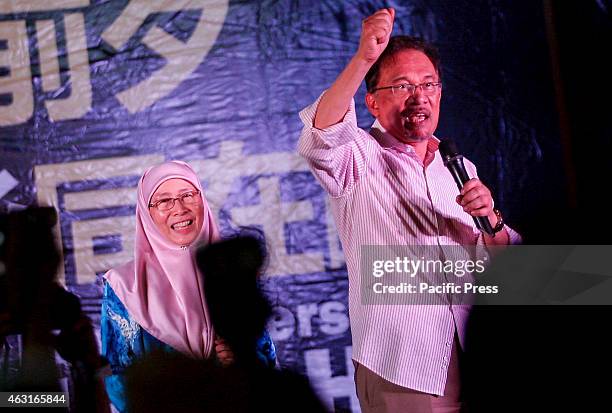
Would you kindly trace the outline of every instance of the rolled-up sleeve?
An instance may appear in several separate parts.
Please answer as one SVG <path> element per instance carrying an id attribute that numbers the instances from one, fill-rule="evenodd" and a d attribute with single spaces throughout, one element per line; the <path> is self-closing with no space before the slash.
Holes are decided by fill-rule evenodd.
<path id="1" fill-rule="evenodd" d="M 348 110 L 341 122 L 324 129 L 314 128 L 314 119 L 322 94 L 314 103 L 300 112 L 300 117 L 304 125 L 298 144 L 298 152 L 305 158 L 314 174 L 325 190 L 333 197 L 340 197 L 350 192 L 367 171 L 367 161 L 376 149 L 377 144 L 373 137 L 358 127 L 357 123 L 354 100 L 352 100 Z"/>

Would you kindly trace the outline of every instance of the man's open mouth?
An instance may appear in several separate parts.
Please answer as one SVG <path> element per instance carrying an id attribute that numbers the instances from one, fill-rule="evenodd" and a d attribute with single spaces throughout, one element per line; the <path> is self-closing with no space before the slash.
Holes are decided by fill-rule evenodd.
<path id="1" fill-rule="evenodd" d="M 429 114 L 425 112 L 411 112 L 403 117 L 404 121 L 407 123 L 415 125 L 419 124 L 423 122 L 429 118 Z"/>

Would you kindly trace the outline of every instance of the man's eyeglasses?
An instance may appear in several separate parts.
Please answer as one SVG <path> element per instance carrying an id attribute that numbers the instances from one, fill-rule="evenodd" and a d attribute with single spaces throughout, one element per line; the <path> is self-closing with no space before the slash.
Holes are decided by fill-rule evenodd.
<path id="1" fill-rule="evenodd" d="M 184 205 L 192 205 L 198 203 L 198 196 L 200 192 L 199 190 L 196 190 L 183 193 L 177 197 L 169 198 L 164 198 L 159 200 L 154 203 L 149 204 L 149 209 L 154 207 L 163 212 L 171 210 L 175 205 L 176 200 L 178 200 Z"/>
<path id="2" fill-rule="evenodd" d="M 401 97 L 406 97 L 410 96 L 414 94 L 417 88 L 420 88 L 423 93 L 428 96 L 435 95 L 438 91 L 442 84 L 441 82 L 426 82 L 417 85 L 406 83 L 401 83 L 403 84 L 381 87 L 377 88 L 372 91 L 372 93 L 379 90 L 391 89 L 394 96 Z"/>

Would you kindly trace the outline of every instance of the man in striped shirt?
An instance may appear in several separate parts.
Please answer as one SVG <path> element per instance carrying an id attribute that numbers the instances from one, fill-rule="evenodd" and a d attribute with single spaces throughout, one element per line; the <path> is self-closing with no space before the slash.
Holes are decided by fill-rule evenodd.
<path id="1" fill-rule="evenodd" d="M 457 196 L 457 188 L 438 151 L 438 141 L 433 135 L 438 123 L 441 95 L 440 65 L 436 50 L 422 40 L 406 36 L 391 37 L 395 12 L 390 8 L 380 10 L 364 20 L 358 51 L 330 88 L 312 105 L 300 113 L 304 126 L 299 145 L 299 152 L 308 162 L 315 176 L 328 193 L 345 254 L 349 276 L 349 310 L 353 340 L 353 355 L 357 392 L 363 412 L 458 412 L 461 408 L 458 358 L 465 339 L 465 326 L 470 307 L 463 305 L 364 305 L 361 299 L 360 259 L 362 245 L 497 245 L 517 242 L 521 237 L 502 223 L 494 210 L 491 192 L 477 177 L 475 166 L 467 160 L 466 166 L 471 178 Z M 369 133 L 358 128 L 353 97 L 365 76 L 367 86 L 366 105 L 376 119 Z M 473 216 L 487 217 L 497 232 L 492 236 L 479 232 L 474 225 Z"/>

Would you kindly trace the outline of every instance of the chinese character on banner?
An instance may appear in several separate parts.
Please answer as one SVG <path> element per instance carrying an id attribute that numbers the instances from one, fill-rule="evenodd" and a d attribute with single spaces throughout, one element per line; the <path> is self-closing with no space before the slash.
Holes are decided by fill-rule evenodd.
<path id="1" fill-rule="evenodd" d="M 0 15 L 10 14 L 36 16 L 36 12 L 61 11 L 57 18 L 50 18 L 35 19 L 35 30 L 34 39 L 29 39 L 26 19 L 19 19 L 0 22 L 0 41 L 4 40 L 4 48 L 0 49 L 0 66 L 6 68 L 4 76 L 0 76 L 0 94 L 8 97 L 8 104 L 0 105 L 0 126 L 19 124 L 27 121 L 33 116 L 34 102 L 30 53 L 30 41 L 36 45 L 36 50 L 39 56 L 42 92 L 49 92 L 58 97 L 44 101 L 50 121 L 79 118 L 91 109 L 92 98 L 85 26 L 83 13 L 73 11 L 89 5 L 89 0 L 57 0 L 44 2 L 36 1 L 0 1 Z M 66 56 L 67 68 L 62 68 L 70 80 L 62 86 L 59 60 L 62 55 Z M 60 25 L 63 29 L 64 37 L 57 36 Z M 70 92 L 66 98 L 64 90 L 69 86 Z M 71 10 L 64 13 L 63 9 Z"/>
<path id="2" fill-rule="evenodd" d="M 2 0 L 0 4 L 0 16 L 14 16 L 13 20 L 0 21 L 0 126 L 17 125 L 28 121 L 34 114 L 34 93 L 41 92 L 50 94 L 44 104 L 51 122 L 81 118 L 92 109 L 92 91 L 88 50 L 88 41 L 84 13 L 90 5 L 89 0 L 10 1 Z M 156 2 L 145 0 L 131 0 L 111 25 L 107 27 L 96 42 L 103 41 L 118 52 L 125 47 L 128 41 L 140 28 L 149 16 L 156 13 L 173 12 L 188 9 L 202 10 L 197 26 L 187 41 L 182 41 L 158 27 L 152 27 L 142 39 L 142 43 L 165 59 L 165 64 L 139 83 L 117 93 L 116 98 L 131 114 L 148 107 L 171 92 L 196 69 L 211 49 L 222 27 L 228 8 L 228 0 L 191 0 Z M 36 71 L 40 72 L 42 90 L 36 92 L 32 79 Z M 32 69 L 32 53 L 38 54 L 38 66 Z M 29 32 L 28 25 L 33 22 L 34 33 Z"/>

